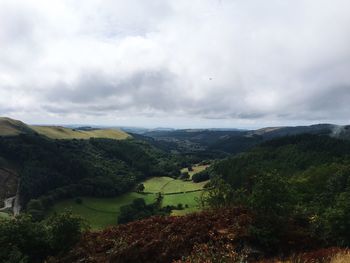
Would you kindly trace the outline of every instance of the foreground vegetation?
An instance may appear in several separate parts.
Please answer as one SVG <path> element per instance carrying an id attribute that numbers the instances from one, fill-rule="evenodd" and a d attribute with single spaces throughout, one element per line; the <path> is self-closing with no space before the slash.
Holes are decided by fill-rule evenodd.
<path id="1" fill-rule="evenodd" d="M 47 257 L 65 253 L 80 240 L 82 232 L 87 230 L 83 220 L 67 212 L 60 215 L 51 216 L 47 221 L 38 222 L 34 221 L 30 216 L 26 215 L 18 216 L 20 217 L 5 220 L 0 218 L 0 262 L 12 263 L 43 262 Z"/>
<path id="2" fill-rule="evenodd" d="M 315 245 L 324 246 L 350 246 L 350 142 L 323 136 L 305 135 L 277 139 L 267 142 L 249 152 L 216 164 L 213 168 L 218 177 L 212 182 L 216 187 L 207 201 L 215 207 L 234 205 L 243 205 L 253 210 L 257 221 L 252 228 L 252 233 L 259 242 L 258 246 L 275 251 L 289 250 L 280 245 L 284 238 L 294 233 L 303 233 L 305 239 L 312 239 Z"/>

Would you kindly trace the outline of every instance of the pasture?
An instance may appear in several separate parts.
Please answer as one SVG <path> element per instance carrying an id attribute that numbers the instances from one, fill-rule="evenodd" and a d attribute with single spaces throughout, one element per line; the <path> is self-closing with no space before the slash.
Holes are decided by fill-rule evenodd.
<path id="1" fill-rule="evenodd" d="M 121 196 L 113 198 L 89 198 L 91 197 L 82 198 L 82 204 L 76 203 L 75 199 L 67 199 L 56 204 L 52 208 L 49 212 L 49 214 L 62 212 L 66 210 L 71 210 L 74 214 L 78 215 L 87 220 L 93 230 L 97 230 L 102 229 L 108 226 L 116 225 L 120 209 L 121 206 L 129 204 L 136 198 L 144 198 L 147 204 L 154 202 L 157 194 L 142 194 L 131 192 Z M 174 210 L 172 215 L 182 215 L 200 210 L 197 204 L 197 199 L 203 193 L 199 191 L 197 192 L 168 195 L 164 195 L 163 206 L 172 205 L 176 206 L 180 203 L 189 207 L 182 210 Z"/>
<path id="2" fill-rule="evenodd" d="M 126 139 L 131 137 L 130 135 L 120 130 L 116 129 L 105 129 L 87 130 L 89 131 L 81 130 L 77 130 L 64 127 L 56 126 L 30 126 L 30 128 L 40 134 L 53 139 L 79 139 L 100 138 L 104 138 L 120 140 Z"/>
<path id="3" fill-rule="evenodd" d="M 192 171 L 189 171 L 188 168 L 185 168 L 181 169 L 182 174 L 184 172 L 188 172 L 190 176 L 191 179 L 194 174 L 195 174 L 203 171 L 211 165 L 195 165 L 192 167 Z"/>
<path id="4" fill-rule="evenodd" d="M 144 182 L 145 189 L 144 192 L 147 193 L 156 193 L 160 192 L 164 194 L 174 193 L 185 192 L 200 190 L 201 190 L 206 183 L 207 182 L 195 183 L 191 182 L 193 181 L 185 181 L 168 177 L 154 177 L 149 179 Z"/>
<path id="5" fill-rule="evenodd" d="M 168 177 L 154 177 L 143 182 L 145 189 L 143 193 L 130 192 L 118 197 L 112 198 L 90 198 L 92 197 L 81 198 L 83 203 L 79 204 L 73 199 L 69 199 L 56 203 L 49 212 L 49 214 L 62 212 L 67 209 L 87 220 L 93 230 L 97 230 L 117 224 L 117 219 L 119 215 L 120 207 L 132 203 L 133 200 L 137 198 L 144 198 L 147 204 L 154 202 L 156 197 L 160 191 L 163 195 L 162 206 L 177 206 L 178 204 L 182 204 L 184 208 L 183 210 L 173 210 L 171 215 L 178 216 L 198 211 L 200 210 L 198 201 L 204 192 L 202 187 L 208 182 L 194 183 L 191 181 L 184 181 Z M 192 174 L 196 172 L 204 170 L 206 167 L 201 166 L 194 170 Z"/>

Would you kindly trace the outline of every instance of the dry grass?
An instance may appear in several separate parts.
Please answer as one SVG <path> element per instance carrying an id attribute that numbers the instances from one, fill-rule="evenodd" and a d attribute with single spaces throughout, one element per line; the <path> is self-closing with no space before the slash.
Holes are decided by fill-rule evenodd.
<path id="1" fill-rule="evenodd" d="M 120 140 L 126 139 L 131 137 L 130 135 L 120 130 L 114 129 L 102 129 L 85 131 L 72 129 L 58 126 L 30 126 L 33 130 L 40 134 L 48 137 L 52 139 L 78 139 L 101 138 L 106 138 Z"/>
<path id="2" fill-rule="evenodd" d="M 31 131 L 29 127 L 25 124 L 23 122 L 4 117 L 0 117 L 0 136 L 11 136 L 18 135 L 22 133 L 30 132 Z"/>
<path id="3" fill-rule="evenodd" d="M 330 263 L 350 263 L 350 251 L 344 251 L 346 252 L 341 252 L 337 254 L 332 258 Z"/>

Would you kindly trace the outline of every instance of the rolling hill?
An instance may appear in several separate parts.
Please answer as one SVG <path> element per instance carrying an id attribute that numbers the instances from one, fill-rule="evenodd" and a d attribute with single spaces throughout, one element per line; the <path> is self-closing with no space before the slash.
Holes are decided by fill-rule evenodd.
<path id="1" fill-rule="evenodd" d="M 36 133 L 47 137 L 53 139 L 78 139 L 101 138 L 105 138 L 110 139 L 121 140 L 131 138 L 131 135 L 125 132 L 118 129 L 93 129 L 85 130 L 73 129 L 65 127 L 57 126 L 48 126 L 32 125 L 28 125 L 20 121 L 5 117 L 0 117 L 0 136 L 14 136 L 22 134 L 34 134 Z"/>
<path id="2" fill-rule="evenodd" d="M 86 131 L 86 130 L 71 129 L 69 128 L 58 126 L 30 126 L 31 129 L 40 134 L 53 139 L 79 139 L 100 138 L 104 138 L 120 140 L 126 139 L 131 137 L 128 133 L 115 129 L 94 129 Z"/>
<path id="3" fill-rule="evenodd" d="M 12 136 L 22 134 L 31 134 L 35 132 L 29 127 L 29 126 L 22 122 L 17 120 L 12 119 L 5 117 L 0 117 L 0 136 Z"/>
<path id="4" fill-rule="evenodd" d="M 350 130 L 349 126 L 339 126 L 331 124 L 316 124 L 318 125 L 287 127 L 269 127 L 256 130 L 235 130 L 195 129 L 174 130 L 150 131 L 142 134 L 145 137 L 150 137 L 154 139 L 153 144 L 161 145 L 163 148 L 183 153 L 201 155 L 205 155 L 212 158 L 218 158 L 232 154 L 237 154 L 246 151 L 263 142 L 276 138 L 307 133 L 310 134 L 327 135 L 338 138 L 350 139 Z M 141 135 L 137 136 L 141 138 Z"/>

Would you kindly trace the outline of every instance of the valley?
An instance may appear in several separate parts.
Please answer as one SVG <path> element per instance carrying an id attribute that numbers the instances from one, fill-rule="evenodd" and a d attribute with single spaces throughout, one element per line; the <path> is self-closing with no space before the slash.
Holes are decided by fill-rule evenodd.
<path id="1" fill-rule="evenodd" d="M 67 210 L 71 210 L 76 215 L 80 216 L 88 221 L 93 230 L 102 229 L 108 226 L 112 226 L 117 224 L 117 219 L 120 213 L 120 207 L 130 204 L 134 199 L 141 198 L 145 200 L 147 204 L 154 202 L 158 193 L 162 193 L 163 197 L 162 204 L 163 207 L 170 206 L 176 206 L 180 203 L 183 208 L 178 210 L 172 210 L 171 215 L 176 216 L 183 215 L 201 210 L 200 204 L 199 200 L 205 191 L 204 187 L 208 182 L 193 183 L 192 181 L 187 181 L 176 179 L 169 177 L 154 177 L 141 182 L 145 187 L 142 193 L 131 191 L 118 197 L 108 198 L 81 197 L 81 203 L 74 199 L 68 199 L 58 202 L 49 210 L 48 215 L 49 216 L 54 213 L 59 213 Z M 206 169 L 209 165 L 195 165 L 191 174 L 195 174 Z"/>
<path id="2" fill-rule="evenodd" d="M 326 124 L 292 127 L 278 127 L 247 131 L 243 130 L 170 130 L 144 131 L 140 134 L 112 129 L 73 128 L 54 126 L 31 126 L 19 121 L 3 118 L 0 121 L 0 197 L 5 206 L 0 212 L 0 242 L 5 251 L 13 251 L 12 242 L 18 242 L 20 258 L 30 257 L 29 262 L 42 262 L 50 256 L 54 263 L 83 262 L 87 256 L 94 262 L 132 262 L 136 258 L 142 258 L 147 262 L 204 262 L 209 258 L 220 258 L 224 263 L 227 258 L 238 260 L 242 257 L 250 258 L 248 262 L 255 262 L 253 257 L 268 258 L 315 250 L 333 257 L 339 253 L 347 253 L 345 247 L 349 245 L 350 191 L 350 145 L 347 126 L 342 127 Z M 0 252 L 0 259 L 8 259 L 10 254 Z"/>

